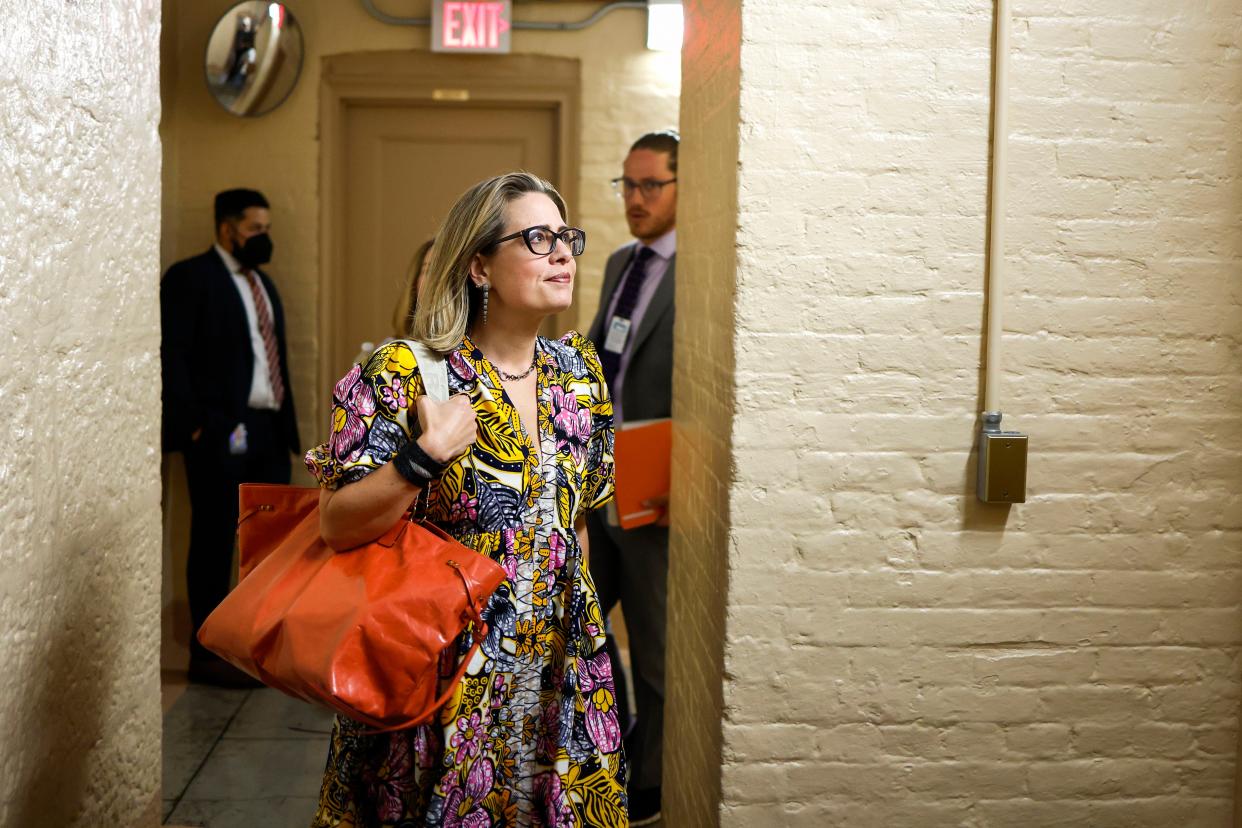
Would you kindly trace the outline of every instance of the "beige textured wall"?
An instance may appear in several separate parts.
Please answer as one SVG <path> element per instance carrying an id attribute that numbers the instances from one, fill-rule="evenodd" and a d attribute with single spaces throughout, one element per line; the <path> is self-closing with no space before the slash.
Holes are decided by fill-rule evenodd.
<path id="1" fill-rule="evenodd" d="M 730 454 L 694 467 L 674 519 L 695 525 L 674 535 L 674 594 L 687 594 L 693 573 L 727 564 L 727 632 L 724 656 L 723 803 L 715 814 L 699 804 L 719 781 L 703 774 L 669 806 L 687 825 L 894 826 L 966 825 L 1221 826 L 1230 823 L 1237 742 L 1242 536 L 1242 273 L 1242 51 L 1242 8 L 1235 2 L 1186 5 L 1112 0 L 1086 4 L 1015 2 L 1004 390 L 1005 425 L 1031 433 L 1029 503 L 1008 509 L 975 502 L 972 447 L 979 407 L 991 3 L 765 2 L 742 4 L 734 342 L 695 357 L 737 381 Z M 687 146 L 729 146 L 732 130 L 713 121 L 714 107 L 730 104 L 722 75 L 700 77 L 687 50 L 683 127 Z M 692 288 L 731 290 L 708 279 L 729 266 L 730 251 L 695 249 L 722 240 L 685 233 L 678 302 L 693 302 Z M 704 669 L 712 660 L 688 649 L 696 635 L 709 645 L 718 626 L 712 600 L 684 608 L 672 658 Z M 712 503 L 732 464 L 726 548 L 694 549 L 721 529 L 694 524 L 685 507 Z M 709 767 L 711 742 L 687 741 L 674 746 L 669 775 Z M 716 343 L 714 317 L 679 315 L 679 342 Z M 682 437 L 710 406 L 691 385 L 677 397 Z M 735 33 L 734 12 L 703 0 L 698 25 Z M 708 222 L 714 206 L 687 198 L 680 221 L 689 228 Z M 704 671 L 697 685 L 675 690 L 681 710 L 695 691 L 709 698 L 719 678 Z"/>
<path id="2" fill-rule="evenodd" d="M 161 155 L 157 136 L 159 7 L 153 0 L 109 0 L 67 7 L 61 2 L 0 0 L 0 176 L 0 203 L 5 229 L 0 237 L 0 398 L 5 401 L 5 448 L 0 467 L 0 824 L 7 826 L 156 825 L 159 817 L 160 719 L 158 666 L 159 464 L 158 252 Z"/>

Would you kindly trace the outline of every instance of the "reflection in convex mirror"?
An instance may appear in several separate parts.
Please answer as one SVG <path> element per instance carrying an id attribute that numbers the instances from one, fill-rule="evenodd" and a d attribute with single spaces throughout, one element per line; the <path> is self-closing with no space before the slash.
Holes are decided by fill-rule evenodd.
<path id="1" fill-rule="evenodd" d="M 302 33 L 292 13 L 284 4 L 248 0 L 232 7 L 218 20 L 208 43 L 205 59 L 205 71 L 208 88 L 218 103 L 231 113 L 240 116 L 259 116 L 271 111 L 281 104 L 294 88 L 301 68 L 303 53 Z"/>

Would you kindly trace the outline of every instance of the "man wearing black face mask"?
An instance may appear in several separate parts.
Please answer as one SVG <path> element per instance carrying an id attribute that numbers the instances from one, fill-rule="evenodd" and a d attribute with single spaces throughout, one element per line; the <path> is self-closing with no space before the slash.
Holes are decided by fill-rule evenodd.
<path id="1" fill-rule="evenodd" d="M 252 686 L 255 682 L 197 644 L 197 629 L 230 589 L 232 553 L 238 515 L 238 484 L 245 482 L 289 483 L 292 453 L 301 453 L 287 365 L 283 308 L 274 283 L 259 268 L 272 258 L 269 203 L 255 190 L 235 189 L 217 194 L 215 201 L 216 243 L 204 254 L 173 264 L 161 282 L 161 298 L 164 450 L 184 452 L 192 512 L 187 581 L 192 622 L 190 680 L 225 686 Z"/>

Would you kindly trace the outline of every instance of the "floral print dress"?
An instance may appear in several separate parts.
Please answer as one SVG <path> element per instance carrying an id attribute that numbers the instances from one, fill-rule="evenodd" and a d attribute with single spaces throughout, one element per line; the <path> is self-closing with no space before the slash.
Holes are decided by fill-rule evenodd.
<path id="1" fill-rule="evenodd" d="M 318 809 L 312 827 L 388 828 L 599 827 L 627 826 L 626 770 L 600 608 L 574 528 L 576 519 L 610 500 L 613 489 L 613 412 L 595 348 L 576 332 L 559 340 L 537 339 L 538 427 L 521 423 L 493 367 L 467 337 L 446 359 L 450 394 L 468 393 L 479 425 L 476 444 L 429 487 L 427 516 L 462 543 L 499 562 L 508 574 L 482 614 L 490 629 L 456 692 L 435 723 L 389 734 L 369 734 L 360 723 L 336 718 Z M 365 366 L 357 365 L 335 386 L 331 440 L 307 454 L 307 466 L 326 488 L 350 484 L 386 463 L 417 429 L 415 401 L 425 390 L 413 350 L 402 340 L 379 347 Z M 458 643 L 458 659 L 473 644 L 469 629 Z M 444 662 L 441 675 L 451 675 L 456 665 Z"/>

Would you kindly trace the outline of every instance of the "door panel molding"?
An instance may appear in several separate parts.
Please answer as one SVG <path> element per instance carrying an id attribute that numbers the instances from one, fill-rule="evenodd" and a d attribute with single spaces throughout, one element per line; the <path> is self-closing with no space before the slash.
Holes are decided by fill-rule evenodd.
<path id="1" fill-rule="evenodd" d="M 580 61 L 572 58 L 532 55 L 480 56 L 436 54 L 406 50 L 351 53 L 326 56 L 322 59 L 320 85 L 320 242 L 317 391 L 313 410 L 318 423 L 326 422 L 327 392 L 339 377 L 333 376 L 329 355 L 337 351 L 337 331 L 332 315 L 340 307 L 345 283 L 344 240 L 344 158 L 346 111 L 350 105 L 433 105 L 452 109 L 484 104 L 491 107 L 550 108 L 557 114 L 556 183 L 568 204 L 578 205 L 580 110 Z M 571 307 L 564 316 L 572 320 L 575 309 Z"/>

